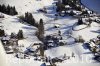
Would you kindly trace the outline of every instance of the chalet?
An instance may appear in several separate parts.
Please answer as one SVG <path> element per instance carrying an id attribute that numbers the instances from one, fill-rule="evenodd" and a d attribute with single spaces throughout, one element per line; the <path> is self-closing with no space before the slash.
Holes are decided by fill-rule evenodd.
<path id="1" fill-rule="evenodd" d="M 12 50 L 12 46 L 4 46 L 5 50 L 7 54 L 10 54 L 14 53 L 13 48 Z"/>
<path id="2" fill-rule="evenodd" d="M 10 39 L 9 42 L 10 45 L 14 46 L 14 45 L 18 46 L 18 39 Z"/>
<path id="3" fill-rule="evenodd" d="M 24 51 L 25 54 L 34 55 L 38 52 L 40 46 L 44 44 L 41 43 L 36 43 L 32 44 L 28 47 L 27 46 L 25 53 Z"/>
<path id="4" fill-rule="evenodd" d="M 10 36 L 6 35 L 1 38 L 1 42 L 5 45 L 9 42 L 10 38 Z"/>
<path id="5" fill-rule="evenodd" d="M 65 40 L 59 40 L 59 46 L 62 46 L 67 44 L 67 41 Z"/>
<path id="6" fill-rule="evenodd" d="M 48 43 L 48 47 L 54 47 L 54 43 L 53 40 L 50 40 L 46 43 Z"/>
<path id="7" fill-rule="evenodd" d="M 15 45 L 18 46 L 18 39 L 14 39 L 7 35 L 3 37 L 2 36 L 1 40 L 4 45 L 8 45 L 13 46 Z"/>

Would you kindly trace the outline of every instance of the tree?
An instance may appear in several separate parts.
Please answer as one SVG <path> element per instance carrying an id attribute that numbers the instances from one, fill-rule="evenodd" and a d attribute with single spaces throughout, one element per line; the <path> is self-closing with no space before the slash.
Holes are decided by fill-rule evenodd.
<path id="1" fill-rule="evenodd" d="M 74 10 L 70 11 L 70 15 L 72 16 L 76 14 L 72 11 Z"/>
<path id="2" fill-rule="evenodd" d="M 1 12 L 5 13 L 6 9 L 6 6 L 3 4 L 1 7 Z"/>
<path id="3" fill-rule="evenodd" d="M 24 21 L 25 21 L 30 24 L 34 26 L 37 26 L 35 22 L 35 20 L 32 15 L 32 13 L 27 13 L 29 12 L 25 13 L 25 16 Z"/>
<path id="4" fill-rule="evenodd" d="M 0 13 L 1 11 L 2 6 L 0 4 Z"/>
<path id="5" fill-rule="evenodd" d="M 44 28 L 43 21 L 44 20 L 40 19 L 39 28 L 42 33 L 43 35 L 44 33 Z"/>
<path id="6" fill-rule="evenodd" d="M 13 7 L 11 7 L 10 10 L 9 15 L 14 15 Z"/>
<path id="7" fill-rule="evenodd" d="M 9 6 L 5 6 L 4 4 L 2 5 L 0 5 L 0 12 L 10 15 L 14 15 L 18 14 L 14 5 L 14 7 L 7 5 Z"/>
<path id="8" fill-rule="evenodd" d="M 44 20 L 40 19 L 40 22 L 38 26 L 38 38 L 42 41 L 43 41 L 44 33 L 44 28 L 43 21 Z"/>
<path id="9" fill-rule="evenodd" d="M 83 22 L 82 18 L 79 18 L 78 21 L 77 25 L 82 25 L 83 23 Z"/>
<path id="10" fill-rule="evenodd" d="M 75 38 L 75 42 L 82 43 L 86 41 L 81 37 L 83 36 L 78 36 L 80 37 Z"/>
<path id="11" fill-rule="evenodd" d="M 43 59 L 44 57 L 44 50 L 42 45 L 40 45 L 40 54 Z"/>
<path id="12" fill-rule="evenodd" d="M 33 26 L 38 27 L 38 23 L 36 23 L 36 22 L 32 14 L 32 13 L 27 12 L 26 11 L 25 16 L 20 16 L 19 18 L 29 24 Z"/>
<path id="13" fill-rule="evenodd" d="M 10 6 L 8 4 L 6 12 L 7 13 L 9 14 L 10 12 Z"/>
<path id="14" fill-rule="evenodd" d="M 0 29 L 0 37 L 5 35 L 5 31 Z"/>
<path id="15" fill-rule="evenodd" d="M 18 12 L 16 10 L 15 6 L 13 7 L 14 15 L 18 14 Z"/>
<path id="16" fill-rule="evenodd" d="M 21 31 L 20 29 L 17 35 L 18 40 L 19 39 L 23 39 L 24 38 L 23 33 L 22 29 Z"/>
<path id="17" fill-rule="evenodd" d="M 27 22 L 28 22 L 28 18 L 29 14 L 28 12 L 26 13 L 25 14 L 25 19 L 23 19 Z"/>
<path id="18" fill-rule="evenodd" d="M 59 12 L 63 11 L 64 9 L 65 11 L 65 5 L 60 3 L 57 3 L 57 7 L 56 11 Z"/>
<path id="19" fill-rule="evenodd" d="M 35 20 L 30 12 L 28 16 L 29 20 L 28 18 L 29 22 L 28 20 L 29 24 L 30 24 L 34 26 L 35 24 Z"/>
<path id="20" fill-rule="evenodd" d="M 96 51 L 96 47 L 94 46 L 92 49 L 93 54 L 95 55 Z"/>
<path id="21" fill-rule="evenodd" d="M 62 4 L 67 5 L 68 4 L 68 0 L 62 0 Z"/>
<path id="22" fill-rule="evenodd" d="M 59 29 L 58 34 L 60 37 L 61 35 L 61 31 Z"/>
<path id="23" fill-rule="evenodd" d="M 11 37 L 10 35 L 11 38 L 16 38 L 16 37 L 15 33 L 11 33 Z"/>

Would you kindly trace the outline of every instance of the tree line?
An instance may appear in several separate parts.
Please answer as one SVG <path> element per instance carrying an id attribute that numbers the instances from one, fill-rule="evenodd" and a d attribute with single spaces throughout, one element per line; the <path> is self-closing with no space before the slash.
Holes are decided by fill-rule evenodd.
<path id="1" fill-rule="evenodd" d="M 3 4 L 4 5 L 0 5 L 0 12 L 10 15 L 17 15 L 18 13 L 16 10 L 15 6 L 9 6 L 11 5 L 6 6 Z"/>
<path id="2" fill-rule="evenodd" d="M 36 22 L 32 14 L 32 13 L 27 12 L 26 11 L 25 16 L 19 16 L 20 19 L 25 22 L 33 26 L 38 27 L 38 23 L 36 23 Z"/>
<path id="3" fill-rule="evenodd" d="M 38 32 L 37 30 L 36 35 L 37 36 L 39 40 L 43 41 L 44 35 L 44 28 L 43 19 L 40 19 L 39 23 L 38 21 L 37 23 L 32 14 L 32 13 L 27 12 L 26 11 L 25 16 L 19 16 L 20 19 L 25 22 L 29 24 L 38 28 Z"/>

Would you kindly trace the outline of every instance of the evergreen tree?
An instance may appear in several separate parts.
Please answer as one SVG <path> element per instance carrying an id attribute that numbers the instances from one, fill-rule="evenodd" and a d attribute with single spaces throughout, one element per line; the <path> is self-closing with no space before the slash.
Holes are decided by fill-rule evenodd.
<path id="1" fill-rule="evenodd" d="M 42 34 L 44 34 L 44 27 L 43 20 L 41 18 L 40 21 L 39 28 Z"/>
<path id="2" fill-rule="evenodd" d="M 15 6 L 13 7 L 14 15 L 18 14 L 18 12 L 16 10 Z"/>
<path id="3" fill-rule="evenodd" d="M 33 22 L 32 21 L 33 17 L 31 13 L 30 12 L 28 16 L 29 20 L 28 18 L 29 25 L 30 23 L 32 26 Z"/>
<path id="4" fill-rule="evenodd" d="M 61 35 L 61 31 L 59 29 L 58 34 L 60 37 Z"/>
<path id="5" fill-rule="evenodd" d="M 43 46 L 40 46 L 40 54 L 43 59 L 44 56 L 44 51 Z"/>
<path id="6" fill-rule="evenodd" d="M 11 13 L 10 12 L 10 6 L 8 4 L 6 11 L 7 14 Z"/>
<path id="7" fill-rule="evenodd" d="M 2 6 L 0 4 L 0 13 L 1 11 Z"/>
<path id="8" fill-rule="evenodd" d="M 92 51 L 95 57 L 96 51 L 96 47 L 94 47 L 93 46 Z"/>
<path id="9" fill-rule="evenodd" d="M 5 35 L 5 31 L 0 29 L 0 37 Z"/>
<path id="10" fill-rule="evenodd" d="M 12 38 L 15 38 L 15 34 L 13 33 L 12 32 L 10 37 Z"/>
<path id="11" fill-rule="evenodd" d="M 32 17 L 32 25 L 35 26 L 36 26 L 35 21 L 34 17 L 33 19 Z"/>
<path id="12" fill-rule="evenodd" d="M 5 13 L 6 9 L 6 6 L 3 4 L 1 8 L 1 12 Z"/>
<path id="13" fill-rule="evenodd" d="M 0 12 L 10 15 L 14 15 L 18 14 L 15 8 L 15 5 L 14 7 L 8 6 L 10 5 L 6 6 L 3 4 L 4 5 L 0 5 Z"/>
<path id="14" fill-rule="evenodd" d="M 79 18 L 78 21 L 77 25 L 82 25 L 83 23 L 83 22 L 82 18 Z"/>
<path id="15" fill-rule="evenodd" d="M 68 0 L 62 0 L 62 4 L 67 5 L 68 4 Z"/>
<path id="16" fill-rule="evenodd" d="M 10 7 L 10 10 L 9 15 L 14 15 L 13 7 Z"/>
<path id="17" fill-rule="evenodd" d="M 64 9 L 65 11 L 65 5 L 61 4 L 62 3 L 57 3 L 57 7 L 56 11 L 59 12 L 63 11 Z"/>
<path id="18" fill-rule="evenodd" d="M 21 31 L 20 29 L 17 35 L 18 40 L 19 39 L 23 39 L 24 38 L 23 33 L 22 29 Z"/>
<path id="19" fill-rule="evenodd" d="M 36 34 L 39 39 L 39 40 L 43 41 L 44 35 L 44 28 L 43 21 L 44 20 L 40 19 L 40 22 L 38 26 L 38 32 L 37 30 Z"/>
<path id="20" fill-rule="evenodd" d="M 28 22 L 28 18 L 29 14 L 28 12 L 26 13 L 25 14 L 25 21 Z"/>

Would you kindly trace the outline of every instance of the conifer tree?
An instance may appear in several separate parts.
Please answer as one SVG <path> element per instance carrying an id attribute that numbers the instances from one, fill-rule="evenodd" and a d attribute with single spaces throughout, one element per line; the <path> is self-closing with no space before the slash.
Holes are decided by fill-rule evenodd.
<path id="1" fill-rule="evenodd" d="M 5 6 L 4 4 L 2 5 L 0 5 L 0 12 L 10 15 L 17 15 L 18 14 L 14 5 L 14 7 L 7 5 L 9 6 Z"/>
<path id="2" fill-rule="evenodd" d="M 1 12 L 5 13 L 6 9 L 6 6 L 3 4 L 1 8 Z"/>
<path id="3" fill-rule="evenodd" d="M 25 14 L 25 21 L 28 22 L 28 18 L 29 14 L 28 12 L 26 13 Z"/>
<path id="4" fill-rule="evenodd" d="M 18 12 L 16 10 L 15 6 L 13 7 L 14 15 L 18 14 Z"/>
<path id="5" fill-rule="evenodd" d="M 38 26 L 38 38 L 42 41 L 43 41 L 44 33 L 44 28 L 43 21 L 44 20 L 40 19 L 40 22 Z"/>
<path id="6" fill-rule="evenodd" d="M 1 8 L 2 6 L 0 4 L 0 11 L 1 13 Z"/>
<path id="7" fill-rule="evenodd" d="M 5 31 L 0 29 L 0 37 L 5 35 Z"/>
<path id="8" fill-rule="evenodd" d="M 10 37 L 12 38 L 15 38 L 15 34 L 13 33 L 12 32 Z"/>
<path id="9" fill-rule="evenodd" d="M 78 21 L 77 25 L 82 25 L 83 23 L 83 22 L 82 18 L 79 18 Z"/>
<path id="10" fill-rule="evenodd" d="M 22 29 L 21 31 L 20 29 L 17 35 L 18 40 L 19 39 L 23 39 L 24 38 L 23 33 Z"/>
<path id="11" fill-rule="evenodd" d="M 44 56 L 44 51 L 43 46 L 40 46 L 40 54 L 43 59 Z"/>
<path id="12" fill-rule="evenodd" d="M 8 4 L 6 11 L 7 14 L 11 13 L 10 12 L 10 6 Z"/>

